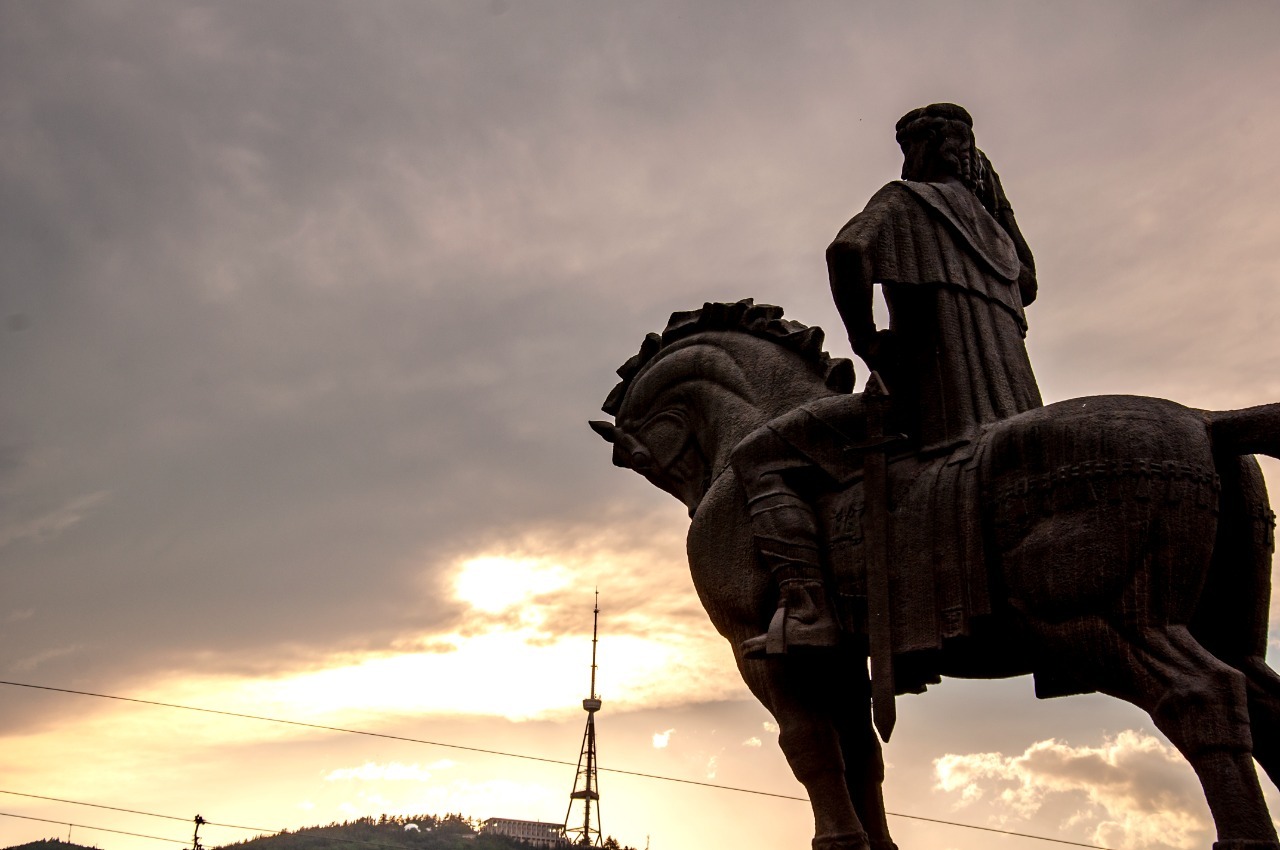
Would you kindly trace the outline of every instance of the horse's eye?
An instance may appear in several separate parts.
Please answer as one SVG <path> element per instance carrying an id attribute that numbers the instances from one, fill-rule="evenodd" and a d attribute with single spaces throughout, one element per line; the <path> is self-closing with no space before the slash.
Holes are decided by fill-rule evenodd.
<path id="1" fill-rule="evenodd" d="M 684 448 L 688 438 L 688 428 L 683 416 L 675 412 L 667 412 L 648 420 L 641 428 L 638 435 L 638 441 L 646 448 L 656 464 L 662 468 L 669 466 L 679 455 Z"/>

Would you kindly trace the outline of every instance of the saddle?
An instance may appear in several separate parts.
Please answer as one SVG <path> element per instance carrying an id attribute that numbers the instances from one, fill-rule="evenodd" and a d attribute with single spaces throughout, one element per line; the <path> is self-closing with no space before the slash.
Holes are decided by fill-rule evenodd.
<path id="1" fill-rule="evenodd" d="M 901 450 L 888 456 L 888 569 L 897 693 L 916 693 L 941 680 L 937 656 L 944 645 L 972 636 L 976 624 L 992 610 L 982 515 L 981 482 L 982 442 L 963 442 L 941 453 Z M 825 564 L 842 625 L 851 635 L 867 635 L 867 552 L 864 529 L 867 497 L 862 482 L 862 457 L 866 450 L 879 450 L 864 431 L 860 398 L 854 394 L 805 406 L 769 424 L 772 430 L 809 464 L 802 474 L 792 474 L 798 492 L 814 506 L 825 551 Z"/>

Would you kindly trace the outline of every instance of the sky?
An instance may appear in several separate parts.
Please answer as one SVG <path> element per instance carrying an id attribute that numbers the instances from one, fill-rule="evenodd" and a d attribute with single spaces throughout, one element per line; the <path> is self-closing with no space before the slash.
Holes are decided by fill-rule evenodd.
<path id="1" fill-rule="evenodd" d="M 1045 400 L 1130 392 L 1221 410 L 1280 400 L 1280 88 L 1280 5 L 1261 2 L 835 2 L 524 0 L 213 3 L 0 1 L 0 679 L 533 755 L 568 765 L 0 685 L 0 847 L 58 835 L 111 850 L 164 846 L 85 825 L 190 840 L 182 823 L 17 796 L 9 791 L 278 830 L 388 812 L 563 819 L 583 732 L 594 589 L 600 589 L 600 766 L 802 797 L 776 745 L 776 727 L 737 678 L 729 649 L 701 612 L 684 561 L 685 508 L 635 475 L 611 466 L 609 447 L 588 429 L 624 361 L 673 311 L 752 296 L 826 329 L 832 354 L 851 355 L 827 288 L 823 251 L 839 227 L 901 168 L 892 125 L 908 109 L 939 100 L 966 105 L 1038 261 L 1040 297 L 1029 309 L 1028 347 Z M 1038 702 L 1026 680 L 945 683 L 899 701 L 885 792 L 898 845 L 956 850 L 1048 846 L 904 817 L 914 815 L 1135 850 L 1207 847 L 1213 833 L 1193 776 L 1142 712 L 1096 695 Z M 604 772 L 601 781 L 604 832 L 652 850 L 806 847 L 813 827 L 806 803 Z M 206 828 L 207 847 L 253 834 Z"/>

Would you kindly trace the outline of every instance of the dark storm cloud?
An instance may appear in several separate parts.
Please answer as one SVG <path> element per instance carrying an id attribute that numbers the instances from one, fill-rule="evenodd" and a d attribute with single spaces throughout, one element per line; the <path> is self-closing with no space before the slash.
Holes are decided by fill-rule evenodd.
<path id="1" fill-rule="evenodd" d="M 200 665 L 272 671 L 334 648 L 385 647 L 399 636 L 451 624 L 459 614 L 438 582 L 449 560 L 544 525 L 572 529 L 632 511 L 681 513 L 665 496 L 609 467 L 607 449 L 585 427 L 614 381 L 611 373 L 672 310 L 751 295 L 828 329 L 836 353 L 848 353 L 826 290 L 822 251 L 835 229 L 899 168 L 891 122 L 910 106 L 950 98 L 969 105 L 1041 262 L 1042 299 L 1032 312 L 1032 348 L 1047 392 L 1090 391 L 1115 363 L 1148 363 L 1136 385 L 1189 346 L 1201 279 L 1154 260 L 1193 231 L 1208 246 L 1233 205 L 1254 210 L 1280 182 L 1267 151 L 1276 63 L 1261 13 L 1243 5 L 1093 8 L 1092 16 L 995 3 L 980 8 L 886 4 L 426 4 L 5 4 L 0 10 L 2 316 L 0 442 L 4 590 L 0 600 L 0 669 L 59 684 L 117 682 L 127 674 Z M 1275 317 L 1267 257 L 1255 235 L 1247 280 L 1212 322 Z M 1247 175 L 1213 168 L 1222 134 L 1203 142 L 1199 121 L 1234 121 L 1229 157 L 1247 162 Z M 1239 340 L 1226 360 L 1238 373 L 1257 351 Z M 1147 214 L 1149 240 L 1133 239 L 1133 218 Z M 1210 168 L 1215 185 L 1194 184 Z"/>

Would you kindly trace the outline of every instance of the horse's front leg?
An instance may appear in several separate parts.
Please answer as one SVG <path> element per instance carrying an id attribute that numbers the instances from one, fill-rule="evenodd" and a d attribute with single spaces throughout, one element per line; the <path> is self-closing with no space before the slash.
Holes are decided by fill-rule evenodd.
<path id="1" fill-rule="evenodd" d="M 869 850 L 873 846 L 850 793 L 847 777 L 850 773 L 842 749 L 840 714 L 844 701 L 830 653 L 818 653 L 813 660 L 796 655 L 775 659 L 740 662 L 745 679 L 774 715 L 779 727 L 779 744 L 797 780 L 805 787 L 811 803 L 815 824 L 814 850 Z M 887 850 L 890 846 L 877 841 L 875 850 Z M 825 656 L 825 663 L 819 663 L 816 656 Z M 856 768 L 853 775 L 866 775 Z"/>
<path id="2" fill-rule="evenodd" d="M 864 656 L 860 656 L 855 663 L 842 666 L 849 671 L 845 684 L 844 704 L 837 714 L 837 720 L 840 731 L 841 749 L 846 766 L 846 783 L 857 814 L 869 837 L 872 850 L 897 850 L 888 830 L 882 790 L 885 772 L 881 744 L 872 724 L 870 683 Z"/>

